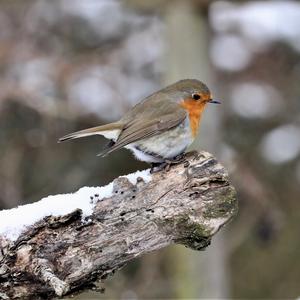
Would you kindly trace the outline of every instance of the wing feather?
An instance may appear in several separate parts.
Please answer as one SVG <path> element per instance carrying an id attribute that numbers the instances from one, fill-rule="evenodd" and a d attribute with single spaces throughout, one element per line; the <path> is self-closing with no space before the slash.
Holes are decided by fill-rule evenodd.
<path id="1" fill-rule="evenodd" d="M 136 115 L 136 117 L 131 119 L 129 123 L 125 125 L 117 140 L 115 144 L 110 147 L 99 154 L 100 156 L 104 156 L 127 145 L 135 142 L 142 139 L 154 136 L 172 128 L 180 124 L 185 120 L 186 116 L 186 111 L 182 108 L 176 103 L 167 101 L 163 104 L 163 111 L 169 112 L 160 116 L 153 117 L 154 115 L 153 109 L 149 112 L 145 111 L 143 113 Z"/>

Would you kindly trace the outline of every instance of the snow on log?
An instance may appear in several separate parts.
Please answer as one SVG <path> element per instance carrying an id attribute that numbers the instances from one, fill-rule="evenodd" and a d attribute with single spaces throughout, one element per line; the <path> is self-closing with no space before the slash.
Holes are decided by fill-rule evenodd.
<path id="1" fill-rule="evenodd" d="M 168 172 L 164 171 L 149 175 L 149 170 L 139 172 L 118 178 L 105 187 L 86 187 L 73 194 L 50 196 L 35 203 L 0 212 L 0 299 L 51 299 L 57 296 L 63 297 L 92 287 L 96 288 L 98 283 L 133 259 L 151 251 L 165 247 L 175 242 L 196 250 L 205 249 L 210 243 L 212 237 L 223 226 L 230 221 L 237 211 L 237 203 L 235 190 L 228 181 L 228 174 L 212 155 L 206 152 L 189 153 L 186 158 L 187 162 L 172 166 Z"/>
<path id="2" fill-rule="evenodd" d="M 62 216 L 70 213 L 77 209 L 81 209 L 81 216 L 83 220 L 88 218 L 93 212 L 94 207 L 96 203 L 105 198 L 111 197 L 113 193 L 113 181 L 109 184 L 102 187 L 84 187 L 74 193 L 54 195 L 48 196 L 35 203 L 24 205 L 13 209 L 0 211 L 0 237 L 14 241 L 18 238 L 20 234 L 30 226 L 48 216 Z M 125 176 L 132 184 L 136 184 L 137 178 L 142 178 L 145 182 L 149 182 L 151 178 L 150 170 L 145 170 L 143 171 L 139 171 Z"/>

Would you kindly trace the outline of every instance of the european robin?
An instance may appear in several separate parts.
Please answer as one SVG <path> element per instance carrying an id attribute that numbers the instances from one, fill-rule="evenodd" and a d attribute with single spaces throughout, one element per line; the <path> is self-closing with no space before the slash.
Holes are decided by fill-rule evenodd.
<path id="1" fill-rule="evenodd" d="M 172 161 L 176 161 L 176 158 L 181 157 L 185 150 L 194 140 L 197 134 L 201 117 L 207 103 L 220 103 L 212 99 L 211 93 L 207 86 L 199 80 L 191 79 L 181 80 L 158 91 L 147 97 L 126 113 L 119 121 L 112 123 L 83 130 L 69 134 L 59 139 L 59 142 L 94 135 L 101 135 L 110 140 L 109 146 L 98 155 L 104 156 L 123 147 L 129 149 L 133 152 L 137 159 L 157 165 Z"/>

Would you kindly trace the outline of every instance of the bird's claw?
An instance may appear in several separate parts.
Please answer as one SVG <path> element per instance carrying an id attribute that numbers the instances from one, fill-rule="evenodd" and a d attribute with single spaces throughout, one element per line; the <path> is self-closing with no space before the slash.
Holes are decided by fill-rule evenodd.
<path id="1" fill-rule="evenodd" d="M 188 168 L 190 164 L 190 162 L 186 160 L 185 160 L 183 164 L 184 168 Z"/>
<path id="2" fill-rule="evenodd" d="M 159 172 L 163 170 L 167 167 L 167 163 L 165 162 L 161 162 L 163 163 L 152 163 L 151 165 L 150 174 L 151 174 Z"/>
<path id="3" fill-rule="evenodd" d="M 188 156 L 192 156 L 194 161 L 199 160 L 203 154 L 202 154 L 195 150 L 193 150 L 187 153 Z"/>
<path id="4" fill-rule="evenodd" d="M 183 163 L 184 168 L 186 168 L 189 166 L 189 162 L 186 160 L 186 156 L 185 153 L 183 153 L 177 156 L 172 159 L 166 159 L 164 162 L 160 163 L 152 163 L 150 173 L 152 174 L 163 170 L 167 173 L 170 169 L 172 165 L 176 165 L 182 163 Z"/>

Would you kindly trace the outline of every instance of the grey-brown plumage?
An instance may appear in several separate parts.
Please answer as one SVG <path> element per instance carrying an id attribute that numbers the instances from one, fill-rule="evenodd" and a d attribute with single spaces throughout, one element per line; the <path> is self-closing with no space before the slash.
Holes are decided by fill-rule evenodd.
<path id="1" fill-rule="evenodd" d="M 117 122 L 95 127 L 69 134 L 59 139 L 59 142 L 91 135 L 99 134 L 113 141 L 107 149 L 103 150 L 99 155 L 103 156 L 124 147 L 130 148 L 138 157 L 136 150 L 147 153 L 154 157 L 154 161 L 162 160 L 166 156 L 175 154 L 184 150 L 193 139 L 190 129 L 190 120 L 187 116 L 191 116 L 190 107 L 193 108 L 193 105 L 184 106 L 184 102 L 187 98 L 189 100 L 195 101 L 195 105 L 198 119 L 201 117 L 199 115 L 202 111 L 205 103 L 211 100 L 210 92 L 206 86 L 201 82 L 197 80 L 186 79 L 169 86 L 149 96 L 136 105 Z M 201 102 L 191 99 L 196 92 L 202 96 Z M 182 137 L 177 142 L 185 145 L 178 145 L 173 141 L 177 134 Z M 166 147 L 171 149 L 164 149 L 164 142 Z M 150 157 L 147 161 L 152 161 Z M 160 144 L 157 144 L 158 139 Z M 141 157 L 138 158 L 146 160 Z"/>

